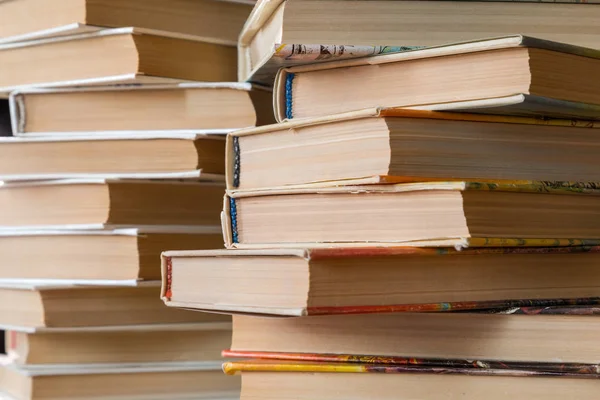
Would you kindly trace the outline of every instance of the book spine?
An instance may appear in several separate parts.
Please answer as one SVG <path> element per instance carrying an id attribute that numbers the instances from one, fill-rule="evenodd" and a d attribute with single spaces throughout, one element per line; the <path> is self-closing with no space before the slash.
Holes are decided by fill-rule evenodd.
<path id="1" fill-rule="evenodd" d="M 233 162 L 233 187 L 238 188 L 240 184 L 241 160 L 239 138 L 240 137 L 234 136 L 232 138 L 234 159 Z"/>
<path id="2" fill-rule="evenodd" d="M 295 73 L 288 73 L 286 77 L 285 88 L 285 111 L 286 119 L 293 119 L 293 82 L 295 77 Z"/>
<path id="3" fill-rule="evenodd" d="M 237 361 L 223 363 L 223 369 L 226 374 L 233 375 L 240 372 L 285 372 L 308 373 L 373 373 L 396 374 L 402 373 L 431 374 L 445 374 L 479 376 L 551 377 L 564 377 L 590 379 L 596 379 L 600 377 L 598 373 L 559 372 L 524 370 L 516 370 L 505 368 L 500 369 L 456 368 L 425 366 L 409 366 L 405 365 L 393 366 L 378 364 L 325 363 L 295 363 L 275 362 L 269 363 L 262 361 Z"/>
<path id="4" fill-rule="evenodd" d="M 166 301 L 171 301 L 172 295 L 172 257 L 165 257 L 166 268 L 165 277 L 165 285 L 163 299 Z"/>
<path id="5" fill-rule="evenodd" d="M 237 217 L 237 210 L 236 201 L 233 197 L 229 197 L 229 211 L 231 224 L 232 242 L 234 244 L 238 244 L 239 242 L 238 230 Z"/>

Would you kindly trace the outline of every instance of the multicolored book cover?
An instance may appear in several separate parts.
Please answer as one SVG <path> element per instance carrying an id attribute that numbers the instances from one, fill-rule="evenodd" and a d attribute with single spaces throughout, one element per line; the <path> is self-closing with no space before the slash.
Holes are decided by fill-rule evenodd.
<path id="1" fill-rule="evenodd" d="M 600 372 L 597 366 L 565 366 L 556 364 L 554 369 L 532 365 L 527 365 L 496 363 L 485 364 L 477 361 L 472 364 L 467 361 L 448 361 L 446 365 L 433 365 L 424 360 L 412 360 L 410 364 L 368 363 L 363 363 L 302 361 L 289 362 L 281 361 L 250 360 L 229 362 L 223 363 L 223 369 L 226 374 L 231 375 L 248 372 L 277 372 L 282 373 L 291 372 L 314 373 L 382 373 L 387 374 L 410 373 L 418 373 L 449 374 L 483 376 L 553 377 L 565 377 L 589 379 L 600 379 Z"/>

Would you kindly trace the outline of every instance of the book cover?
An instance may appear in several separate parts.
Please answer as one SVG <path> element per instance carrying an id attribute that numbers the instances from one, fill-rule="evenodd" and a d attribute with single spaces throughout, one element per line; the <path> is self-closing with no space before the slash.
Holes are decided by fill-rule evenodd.
<path id="1" fill-rule="evenodd" d="M 551 371 L 531 369 L 514 369 L 508 364 L 504 369 L 502 364 L 495 364 L 485 368 L 462 367 L 419 365 L 398 365 L 354 363 L 323 363 L 298 361 L 294 362 L 280 362 L 256 360 L 257 361 L 243 361 L 227 362 L 223 364 L 223 369 L 226 374 L 231 375 L 250 372 L 275 372 L 282 373 L 291 372 L 314 373 L 357 373 L 398 374 L 402 373 L 425 374 L 423 373 L 438 374 L 471 375 L 476 376 L 504 376 L 527 377 L 566 377 L 588 379 L 598 379 L 600 375 L 596 369 L 589 372 L 585 369 L 581 371 Z"/>
<path id="2" fill-rule="evenodd" d="M 371 366 L 374 372 L 383 372 L 385 367 L 396 368 L 441 368 L 463 370 L 495 370 L 567 374 L 576 374 L 598 376 L 600 372 L 600 364 L 595 364 L 548 362 L 530 362 L 487 360 L 433 359 L 367 355 L 330 354 L 302 353 L 278 353 L 238 351 L 226 350 L 222 352 L 223 357 L 235 359 L 259 360 L 263 362 L 289 364 L 298 363 L 302 366 L 306 363 L 336 366 L 351 369 L 354 364 L 358 369 L 368 373 Z"/>

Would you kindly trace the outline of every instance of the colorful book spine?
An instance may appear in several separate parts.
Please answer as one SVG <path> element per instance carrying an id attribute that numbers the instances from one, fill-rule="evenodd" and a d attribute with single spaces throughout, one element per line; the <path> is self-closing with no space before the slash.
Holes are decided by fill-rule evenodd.
<path id="1" fill-rule="evenodd" d="M 345 363 L 330 363 L 296 362 L 292 363 L 280 362 L 268 362 L 260 361 L 245 361 L 227 362 L 223 364 L 223 369 L 226 374 L 231 375 L 248 372 L 305 373 L 374 373 L 395 374 L 406 373 L 419 374 L 431 374 L 485 376 L 543 377 L 563 377 L 587 379 L 600 379 L 600 374 L 596 373 L 556 372 L 528 370 L 518 370 L 506 368 L 497 369 L 489 368 L 456 368 L 416 365 L 415 366 L 401 365 L 371 364 Z"/>
<path id="2" fill-rule="evenodd" d="M 299 363 L 299 365 L 319 363 L 333 365 L 357 364 L 359 368 L 374 366 L 376 370 L 385 367 L 445 368 L 452 369 L 499 370 L 508 370 L 567 374 L 579 374 L 596 375 L 600 374 L 600 364 L 565 363 L 529 362 L 486 360 L 434 359 L 414 358 L 387 356 L 365 355 L 330 354 L 265 352 L 225 350 L 222 354 L 225 358 L 259 360 L 265 362 L 290 364 Z"/>

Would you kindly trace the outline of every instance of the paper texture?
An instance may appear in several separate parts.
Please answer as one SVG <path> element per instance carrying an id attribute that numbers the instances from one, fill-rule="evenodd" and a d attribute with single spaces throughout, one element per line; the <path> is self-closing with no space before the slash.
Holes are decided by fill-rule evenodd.
<path id="1" fill-rule="evenodd" d="M 494 50 L 516 47 L 528 47 L 560 52 L 592 58 L 600 58 L 600 51 L 592 49 L 518 35 L 509 36 L 433 47 L 397 53 L 351 60 L 342 60 L 319 64 L 298 66 L 291 68 L 281 69 L 275 78 L 274 97 L 274 105 L 276 120 L 280 122 L 294 117 L 287 109 L 293 98 L 293 87 L 290 87 L 290 79 L 294 74 L 305 72 L 365 65 L 376 65 L 420 59 Z M 550 105 L 551 101 L 545 101 L 550 108 L 549 112 L 553 112 L 559 116 L 573 118 L 590 118 L 590 116 L 600 117 L 597 106 L 584 105 L 570 102 Z M 532 110 L 527 112 L 527 105 L 520 111 L 525 115 L 539 115 L 540 110 L 539 103 L 537 113 L 535 106 L 531 106 Z M 560 111 L 557 107 L 566 105 L 570 108 L 568 112 Z M 385 108 L 396 107 L 398 104 L 383 104 L 378 105 Z M 472 111 L 463 104 L 458 106 L 462 111 Z M 453 110 L 453 106 L 449 105 L 443 110 Z M 482 104 L 478 105 L 472 108 L 481 108 Z M 423 105 L 416 105 L 407 107 L 418 107 Z M 528 100 L 535 102 L 536 98 Z M 492 104 L 487 107 L 497 106 Z"/>
<path id="2" fill-rule="evenodd" d="M 29 137 L 48 136 L 56 137 L 62 134 L 71 136 L 76 135 L 94 137 L 97 132 L 84 131 L 76 132 L 36 132 L 30 133 L 26 132 L 26 119 L 27 111 L 24 98 L 29 94 L 88 92 L 115 92 L 153 90 L 171 90 L 194 89 L 208 90 L 213 89 L 228 89 L 246 91 L 250 91 L 253 87 L 248 83 L 225 82 L 197 82 L 162 84 L 146 84 L 142 82 L 128 85 L 111 85 L 56 88 L 27 87 L 11 92 L 8 98 L 10 111 L 12 129 L 14 136 L 25 136 Z M 196 129 L 192 130 L 120 131 L 105 131 L 97 134 L 101 135 L 130 136 L 134 134 L 144 137 L 175 137 L 205 134 L 226 134 L 240 127 L 233 127 L 229 129 Z"/>
<path id="3" fill-rule="evenodd" d="M 38 39 L 21 42 L 0 44 L 0 51 L 18 48 L 23 48 L 42 45 L 52 43 L 77 40 L 82 40 L 94 37 L 110 36 L 127 34 L 131 35 L 138 34 L 144 34 L 188 40 L 208 42 L 220 44 L 219 41 L 209 40 L 189 35 L 185 35 L 168 32 L 146 29 L 127 27 L 126 28 L 104 29 L 67 36 L 43 37 Z M 182 83 L 190 81 L 159 77 L 155 77 L 137 74 L 125 74 L 100 78 L 88 79 L 83 79 L 67 81 L 47 82 L 31 85 L 22 85 L 6 87 L 0 87 L 0 96 L 7 97 L 10 92 L 33 87 L 41 88 L 48 87 L 81 86 L 109 85 L 122 84 L 162 84 L 160 85 Z"/>

